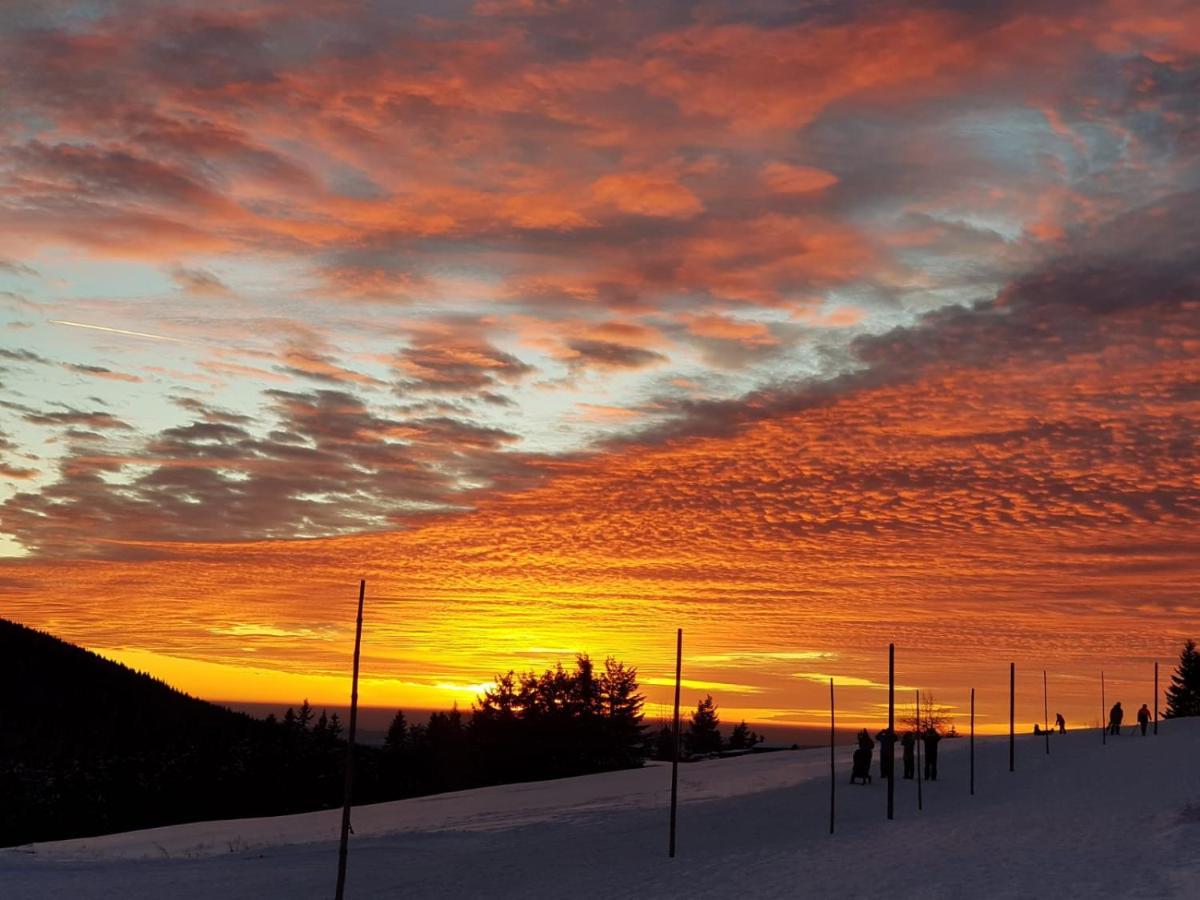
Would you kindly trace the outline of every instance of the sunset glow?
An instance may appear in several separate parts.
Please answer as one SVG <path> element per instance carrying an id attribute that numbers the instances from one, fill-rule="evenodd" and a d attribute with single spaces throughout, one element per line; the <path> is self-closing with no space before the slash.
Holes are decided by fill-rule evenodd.
<path id="1" fill-rule="evenodd" d="M 358 578 L 367 578 L 362 703 L 411 709 L 466 705 L 498 673 L 611 654 L 639 668 L 654 719 L 671 696 L 675 628 L 685 629 L 685 703 L 712 692 L 727 718 L 798 724 L 824 722 L 832 676 L 850 727 L 886 716 L 888 642 L 896 642 L 898 685 L 929 690 L 958 716 L 975 686 L 983 731 L 1006 729 L 1008 662 L 1018 663 L 1020 722 L 1041 719 L 1041 670 L 1048 669 L 1052 707 L 1080 725 L 1099 719 L 1099 668 L 1129 708 L 1151 700 L 1151 666 L 1200 633 L 1200 121 L 1200 8 L 1184 2 L 1005 3 L 978 14 L 957 3 L 719 4 L 205 2 L 21 3 L 1 27 L 0 307 L 0 615 L 72 640 L 208 699 L 345 704 Z"/>

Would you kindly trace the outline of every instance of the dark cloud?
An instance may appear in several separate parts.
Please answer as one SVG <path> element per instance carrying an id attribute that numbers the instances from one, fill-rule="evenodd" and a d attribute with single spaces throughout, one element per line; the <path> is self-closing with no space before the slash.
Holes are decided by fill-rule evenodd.
<path id="1" fill-rule="evenodd" d="M 569 341 L 567 345 L 572 354 L 568 361 L 571 366 L 576 368 L 631 369 L 641 368 L 666 361 L 667 357 L 660 353 L 642 348 L 607 341 L 583 339 Z"/>

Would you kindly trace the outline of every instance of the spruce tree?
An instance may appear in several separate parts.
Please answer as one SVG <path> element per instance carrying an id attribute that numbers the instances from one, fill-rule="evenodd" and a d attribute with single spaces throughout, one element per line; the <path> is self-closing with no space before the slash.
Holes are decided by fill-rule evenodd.
<path id="1" fill-rule="evenodd" d="M 407 743 L 408 735 L 408 728 L 406 718 L 402 710 L 398 710 L 393 718 L 386 735 L 384 745 L 384 752 L 390 754 L 397 754 L 403 751 Z"/>
<path id="2" fill-rule="evenodd" d="M 689 728 L 684 737 L 689 754 L 695 755 L 717 752 L 721 749 L 721 738 L 719 728 L 720 722 L 716 706 L 711 696 L 710 694 L 697 703 L 697 708 L 692 714 Z"/>
<path id="3" fill-rule="evenodd" d="M 734 750 L 748 749 L 753 746 L 753 737 L 746 723 L 743 719 L 739 724 L 734 727 L 731 733 L 728 743 L 729 749 Z"/>
<path id="4" fill-rule="evenodd" d="M 300 730 L 307 730 L 309 722 L 314 718 L 314 711 L 307 698 L 305 698 L 299 711 L 296 718 Z"/>
<path id="5" fill-rule="evenodd" d="M 1188 640 L 1180 654 L 1180 659 L 1166 692 L 1166 708 L 1163 712 L 1164 718 L 1175 718 L 1193 716 L 1200 716 L 1200 653 L 1194 640 Z"/>

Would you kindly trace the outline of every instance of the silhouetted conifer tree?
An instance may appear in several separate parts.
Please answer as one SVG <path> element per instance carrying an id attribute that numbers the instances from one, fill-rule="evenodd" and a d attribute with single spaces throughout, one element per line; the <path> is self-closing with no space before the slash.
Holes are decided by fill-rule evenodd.
<path id="1" fill-rule="evenodd" d="M 716 705 L 709 694 L 702 700 L 698 702 L 696 710 L 692 713 L 688 731 L 683 736 L 689 754 L 696 755 L 717 752 L 721 749 L 721 738 L 719 728 L 720 722 Z"/>
<path id="2" fill-rule="evenodd" d="M 313 719 L 314 711 L 307 698 L 305 698 L 299 711 L 296 716 L 297 723 L 300 730 L 307 730 L 310 721 Z"/>
<path id="3" fill-rule="evenodd" d="M 753 746 L 753 737 L 744 719 L 732 729 L 728 743 L 729 750 L 740 750 L 747 749 Z"/>
<path id="4" fill-rule="evenodd" d="M 1194 640 L 1188 640 L 1180 654 L 1180 659 L 1166 692 L 1166 708 L 1163 713 L 1165 718 L 1200 716 L 1200 653 Z"/>
<path id="5" fill-rule="evenodd" d="M 391 754 L 398 754 L 403 752 L 407 746 L 408 736 L 408 725 L 405 715 L 402 710 L 397 710 L 390 724 L 385 737 L 384 750 Z"/>
<path id="6" fill-rule="evenodd" d="M 654 759 L 662 761 L 672 761 L 675 750 L 674 730 L 670 724 L 664 724 L 659 731 L 655 740 L 654 749 Z"/>

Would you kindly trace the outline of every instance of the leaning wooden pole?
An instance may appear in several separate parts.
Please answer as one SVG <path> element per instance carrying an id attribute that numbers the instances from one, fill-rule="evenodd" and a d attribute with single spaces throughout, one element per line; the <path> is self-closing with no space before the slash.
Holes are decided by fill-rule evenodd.
<path id="1" fill-rule="evenodd" d="M 673 742 L 669 837 L 669 857 L 674 858 L 676 854 L 676 835 L 678 784 L 678 771 L 681 741 L 680 726 L 681 665 L 682 657 L 682 628 L 678 628 L 677 633 L 677 646 L 674 703 L 673 726 Z"/>
<path id="2" fill-rule="evenodd" d="M 832 836 L 835 826 L 835 797 L 837 776 L 836 771 L 835 742 L 835 709 L 834 680 L 831 676 L 830 681 L 830 770 L 831 777 L 830 784 L 830 804 L 829 831 Z"/>
<path id="3" fill-rule="evenodd" d="M 1048 699 L 1047 672 L 1043 669 L 1044 705 L 1045 750 L 1046 754 L 1050 755 L 1050 734 L 1048 726 Z"/>
<path id="4" fill-rule="evenodd" d="M 344 800 L 341 824 L 337 878 L 335 896 L 336 900 L 343 900 L 347 862 L 353 786 L 353 767 L 355 751 L 358 692 L 358 685 L 365 588 L 365 578 L 360 583 L 357 612 L 348 739 L 345 767 Z"/>
<path id="5" fill-rule="evenodd" d="M 1010 662 L 1010 720 L 1009 763 L 1009 771 L 1014 773 L 1015 769 L 1015 662 Z"/>
<path id="6" fill-rule="evenodd" d="M 1154 717 L 1153 722 L 1153 734 L 1158 735 L 1158 716 L 1159 712 L 1158 708 L 1159 698 L 1159 663 L 1156 661 L 1154 665 L 1154 689 L 1153 712 Z"/>
<path id="7" fill-rule="evenodd" d="M 1103 669 L 1101 672 L 1101 687 L 1102 705 L 1100 723 L 1101 721 L 1102 744 L 1106 744 L 1106 740 L 1108 729 L 1106 715 L 1105 680 Z"/>
<path id="8" fill-rule="evenodd" d="M 916 707 L 916 734 L 915 738 L 916 746 L 916 771 L 918 810 L 923 810 L 922 782 L 922 768 L 921 753 L 923 738 L 921 727 L 920 694 L 919 689 L 915 691 Z"/>
<path id="9" fill-rule="evenodd" d="M 894 820 L 894 729 L 895 695 L 894 660 L 894 643 L 889 643 L 889 707 L 888 730 L 885 742 L 887 746 L 881 748 L 881 757 L 884 752 L 888 753 L 887 768 L 887 820 Z"/>
<path id="10" fill-rule="evenodd" d="M 969 781 L 970 795 L 973 796 L 975 792 L 975 690 L 973 687 L 970 692 L 970 754 Z"/>

